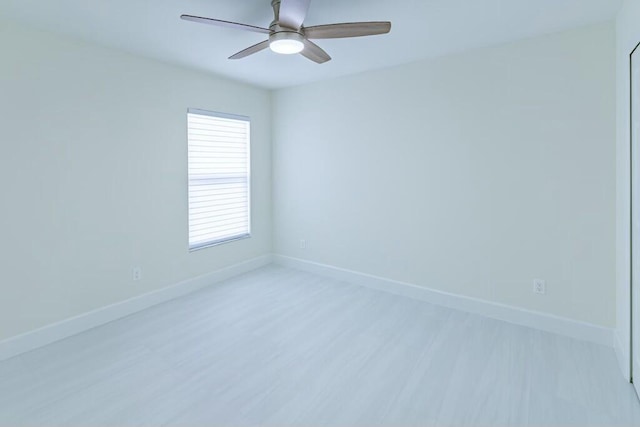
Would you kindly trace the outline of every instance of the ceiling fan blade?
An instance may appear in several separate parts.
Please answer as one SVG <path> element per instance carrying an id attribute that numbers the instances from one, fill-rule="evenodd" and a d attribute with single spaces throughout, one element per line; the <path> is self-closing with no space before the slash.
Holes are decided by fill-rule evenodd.
<path id="1" fill-rule="evenodd" d="M 297 30 L 302 26 L 308 11 L 310 0 L 281 0 L 279 11 L 279 24 Z"/>
<path id="2" fill-rule="evenodd" d="M 229 59 L 240 59 L 248 56 L 263 50 L 269 47 L 269 40 L 265 40 L 265 41 L 258 43 L 243 50 L 229 57 Z"/>
<path id="3" fill-rule="evenodd" d="M 251 31 L 260 33 L 269 34 L 269 29 L 264 28 L 250 25 L 227 21 L 209 18 L 201 17 L 190 15 L 181 15 L 181 19 L 189 21 L 201 23 L 223 27 Z"/>
<path id="4" fill-rule="evenodd" d="M 329 61 L 331 58 L 324 50 L 314 43 L 310 41 L 305 39 L 304 42 L 305 47 L 300 53 L 307 58 L 319 64 Z"/>
<path id="5" fill-rule="evenodd" d="M 368 36 L 389 33 L 391 28 L 391 22 L 367 22 L 345 23 L 332 24 L 315 26 L 305 28 L 304 31 L 307 38 L 312 39 L 319 39 L 342 38 Z"/>

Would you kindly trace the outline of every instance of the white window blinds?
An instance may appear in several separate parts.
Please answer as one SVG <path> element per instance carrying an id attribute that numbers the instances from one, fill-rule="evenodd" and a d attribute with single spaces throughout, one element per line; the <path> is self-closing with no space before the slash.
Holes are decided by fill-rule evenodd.
<path id="1" fill-rule="evenodd" d="M 188 118 L 189 249 L 193 250 L 232 240 L 248 237 L 250 233 L 250 118 L 200 110 L 188 109 Z"/>

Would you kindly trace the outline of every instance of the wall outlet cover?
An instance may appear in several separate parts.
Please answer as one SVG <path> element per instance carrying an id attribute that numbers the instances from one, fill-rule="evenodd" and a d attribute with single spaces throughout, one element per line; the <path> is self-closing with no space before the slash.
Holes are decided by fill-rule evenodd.
<path id="1" fill-rule="evenodd" d="M 533 282 L 533 292 L 537 294 L 545 294 L 546 292 L 546 281 L 542 279 L 534 279 Z"/>

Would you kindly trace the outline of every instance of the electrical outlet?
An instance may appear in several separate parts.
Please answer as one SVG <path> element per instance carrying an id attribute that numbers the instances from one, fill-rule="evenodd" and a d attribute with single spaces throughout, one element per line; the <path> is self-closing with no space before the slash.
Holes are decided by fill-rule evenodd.
<path id="1" fill-rule="evenodd" d="M 302 239 L 300 241 L 300 248 L 302 249 L 306 249 L 306 240 Z"/>
<path id="2" fill-rule="evenodd" d="M 533 292 L 537 294 L 545 294 L 546 292 L 546 281 L 542 279 L 534 279 L 533 282 Z"/>
<path id="3" fill-rule="evenodd" d="M 142 277 L 141 267 L 133 267 L 132 272 L 132 277 L 133 281 L 140 281 Z"/>

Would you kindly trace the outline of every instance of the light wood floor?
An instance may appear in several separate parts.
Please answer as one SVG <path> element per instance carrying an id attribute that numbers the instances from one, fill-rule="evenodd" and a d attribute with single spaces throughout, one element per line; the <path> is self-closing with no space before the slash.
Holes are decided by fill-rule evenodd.
<path id="1" fill-rule="evenodd" d="M 507 425 L 611 425 L 640 426 L 640 406 L 630 385 L 621 378 L 612 349 L 424 303 L 284 268 L 271 266 L 4 362 L 0 362 L 0 426 L 72 425 L 79 426 L 166 425 L 480 425 L 484 426 Z"/>

